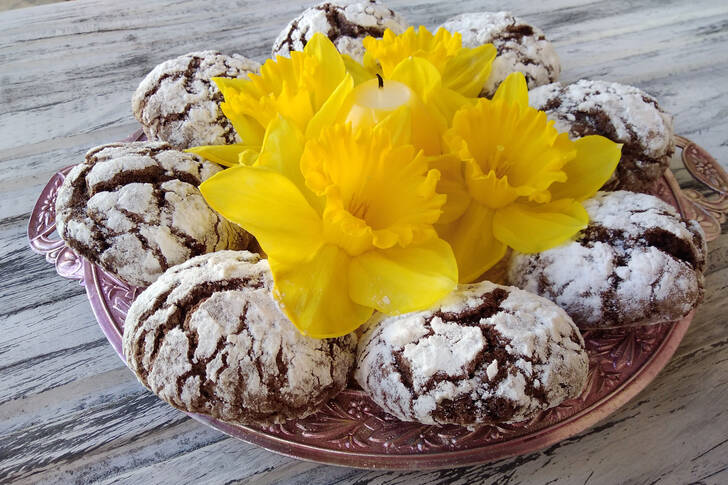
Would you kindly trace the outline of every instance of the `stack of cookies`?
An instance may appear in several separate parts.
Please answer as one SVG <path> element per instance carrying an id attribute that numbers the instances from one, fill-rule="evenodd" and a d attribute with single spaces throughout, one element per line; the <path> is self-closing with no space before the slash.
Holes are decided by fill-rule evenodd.
<path id="1" fill-rule="evenodd" d="M 555 49 L 540 29 L 506 12 L 463 13 L 440 26 L 462 34 L 464 47 L 493 43 L 499 52 L 481 96 L 490 97 L 510 72 L 525 73 L 531 106 L 546 112 L 557 128 L 575 138 L 597 133 L 623 145 L 622 158 L 613 177 L 594 198 L 584 203 L 592 222 L 574 240 L 539 254 L 513 254 L 508 263 L 508 287 L 487 282 L 463 285 L 432 309 L 398 316 L 374 316 L 364 332 L 333 339 L 314 339 L 300 334 L 277 306 L 268 261 L 253 251 L 253 238 L 242 228 L 224 219 L 207 205 L 197 186 L 223 168 L 182 150 L 193 146 L 244 143 L 220 109 L 222 97 L 212 77 L 246 77 L 261 65 L 242 56 L 209 51 L 186 54 L 156 66 L 142 82 L 132 98 L 132 111 L 146 133 L 147 142 L 109 144 L 90 150 L 64 181 L 57 198 L 57 231 L 72 249 L 128 284 L 146 288 L 131 306 L 125 322 L 123 345 L 127 363 L 146 387 L 175 407 L 237 424 L 268 424 L 306 417 L 355 381 L 379 406 L 402 421 L 469 426 L 522 421 L 580 395 L 587 381 L 589 362 L 580 330 L 673 321 L 689 313 L 702 300 L 706 245 L 698 223 L 684 220 L 672 207 L 648 193 L 664 173 L 674 149 L 671 117 L 662 110 L 654 98 L 636 88 L 608 82 L 583 80 L 564 85 L 557 82 L 561 68 Z M 316 31 L 326 34 L 342 53 L 361 61 L 365 36 L 381 37 L 387 28 L 399 35 L 409 26 L 402 16 L 374 0 L 324 2 L 308 9 L 288 24 L 274 42 L 273 56 L 301 50 Z"/>

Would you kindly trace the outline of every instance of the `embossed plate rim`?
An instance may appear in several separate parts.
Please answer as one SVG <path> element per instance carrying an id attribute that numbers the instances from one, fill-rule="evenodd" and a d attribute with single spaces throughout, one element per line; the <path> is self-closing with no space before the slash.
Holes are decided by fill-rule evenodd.
<path id="1" fill-rule="evenodd" d="M 588 429 L 620 408 L 650 384 L 671 358 L 688 329 L 694 315 L 695 310 L 673 325 L 659 346 L 645 363 L 627 381 L 599 400 L 560 422 L 539 429 L 532 433 L 480 447 L 462 450 L 404 455 L 399 454 L 366 453 L 336 450 L 289 441 L 246 426 L 238 427 L 204 415 L 186 413 L 197 421 L 212 427 L 227 435 L 262 447 L 268 450 L 290 457 L 316 463 L 365 469 L 400 470 L 433 470 L 448 467 L 460 467 L 477 465 L 537 451 Z M 238 430 L 245 430 L 246 436 L 240 437 Z M 342 392 L 360 392 L 347 389 Z"/>

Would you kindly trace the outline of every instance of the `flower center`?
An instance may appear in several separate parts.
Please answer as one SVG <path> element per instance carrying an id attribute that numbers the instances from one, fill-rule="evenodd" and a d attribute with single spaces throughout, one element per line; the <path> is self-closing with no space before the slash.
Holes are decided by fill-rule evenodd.
<path id="1" fill-rule="evenodd" d="M 497 177 L 501 178 L 507 175 L 511 165 L 507 159 L 505 161 L 503 158 L 505 150 L 505 146 L 498 144 L 495 148 L 494 152 L 492 155 L 489 165 L 493 169 L 494 169 Z"/>
<path id="2" fill-rule="evenodd" d="M 349 212 L 354 216 L 370 224 L 367 225 L 373 226 L 367 219 L 367 214 L 371 206 L 368 200 L 357 200 L 353 199 L 350 203 Z"/>

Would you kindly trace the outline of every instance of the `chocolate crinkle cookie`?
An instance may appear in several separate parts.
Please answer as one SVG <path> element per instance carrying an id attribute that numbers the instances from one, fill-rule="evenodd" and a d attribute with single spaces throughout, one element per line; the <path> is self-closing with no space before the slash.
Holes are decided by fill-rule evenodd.
<path id="1" fill-rule="evenodd" d="M 355 378 L 361 386 L 381 408 L 402 420 L 431 424 L 448 424 L 469 425 L 518 422 L 531 418 L 540 411 L 557 405 L 580 394 L 587 380 L 588 360 L 581 334 L 567 314 L 557 306 L 545 299 L 518 289 L 486 282 L 462 285 L 436 307 L 429 310 L 385 318 L 370 327 L 360 341 Z"/>
<path id="2" fill-rule="evenodd" d="M 302 335 L 284 315 L 272 295 L 273 282 L 267 261 L 248 251 L 222 251 L 197 257 L 170 269 L 136 299 L 128 312 L 124 327 L 123 348 L 127 363 L 144 385 L 173 406 L 187 412 L 202 413 L 234 424 L 270 424 L 307 416 L 344 389 L 355 359 L 356 337 L 351 335 L 334 339 L 314 339 Z"/>
<path id="3" fill-rule="evenodd" d="M 638 192 L 649 192 L 668 166 L 674 150 L 672 117 L 663 110 L 654 98 L 635 87 L 603 81 L 581 80 L 568 86 L 557 83 L 539 87 L 529 92 L 529 102 L 532 107 L 546 112 L 549 119 L 554 121 L 557 129 L 562 132 L 568 132 L 573 139 L 589 135 L 601 135 L 623 145 L 621 159 L 614 173 L 602 190 L 628 190 Z"/>
<path id="4" fill-rule="evenodd" d="M 87 153 L 84 161 L 72 169 L 59 189 L 56 201 L 56 221 L 58 233 L 68 245 L 91 262 L 96 263 L 131 285 L 146 287 L 167 269 L 197 255 L 222 249 L 245 249 L 251 237 L 242 228 L 227 221 L 208 206 L 198 188 L 199 184 L 222 169 L 194 155 L 174 150 L 167 143 L 152 142 L 110 144 L 94 148 Z"/>
<path id="5" fill-rule="evenodd" d="M 529 89 L 558 80 L 561 69 L 560 62 L 551 42 L 547 40 L 544 32 L 507 12 L 480 12 L 478 13 L 465 13 L 447 20 L 440 26 L 451 32 L 459 32 L 462 36 L 463 46 L 471 48 L 490 43 L 496 47 L 498 54 L 493 63 L 491 74 L 484 87 L 481 96 L 490 97 L 494 94 L 501 82 L 512 72 L 522 72 L 526 78 Z"/>
<path id="6" fill-rule="evenodd" d="M 215 77 L 246 78 L 248 74 L 258 72 L 260 65 L 256 62 L 236 54 L 229 56 L 213 51 L 205 51 L 186 54 L 159 64 L 146 76 L 137 89 L 132 98 L 132 110 L 135 117 L 142 125 L 148 140 L 169 142 L 172 146 L 182 149 L 202 145 L 216 145 L 240 143 L 241 139 L 221 110 L 219 105 L 223 100 L 222 94 L 211 79 Z"/>
<path id="7" fill-rule="evenodd" d="M 550 299 L 564 309 L 581 328 L 606 328 L 673 321 L 685 316 L 701 301 L 703 293 L 703 270 L 705 266 L 707 250 L 703 231 L 696 221 L 682 219 L 672 206 L 653 196 L 623 191 L 598 193 L 594 198 L 583 202 L 590 218 L 589 226 L 577 235 L 575 240 L 541 253 L 529 254 L 514 253 L 509 263 L 508 278 L 510 283 Z"/>
<path id="8" fill-rule="evenodd" d="M 315 33 L 322 33 L 330 39 L 341 53 L 349 55 L 361 63 L 365 51 L 362 42 L 366 36 L 382 37 L 386 29 L 390 29 L 396 34 L 404 33 L 408 25 L 400 15 L 375 0 L 361 1 L 352 1 L 340 0 L 324 2 L 307 9 L 285 27 L 275 40 L 272 51 L 272 55 L 290 56 L 291 51 L 301 51 Z"/>

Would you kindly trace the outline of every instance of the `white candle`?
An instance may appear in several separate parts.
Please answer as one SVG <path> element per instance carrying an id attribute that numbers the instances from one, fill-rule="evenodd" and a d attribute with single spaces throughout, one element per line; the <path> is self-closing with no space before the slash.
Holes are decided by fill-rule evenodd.
<path id="1" fill-rule="evenodd" d="M 391 80 L 383 81 L 381 77 L 367 81 L 358 86 L 351 94 L 352 100 L 352 106 L 344 122 L 350 122 L 355 130 L 362 127 L 371 127 L 385 118 L 394 111 L 405 105 L 414 106 L 415 96 L 408 86 L 400 82 Z"/>

